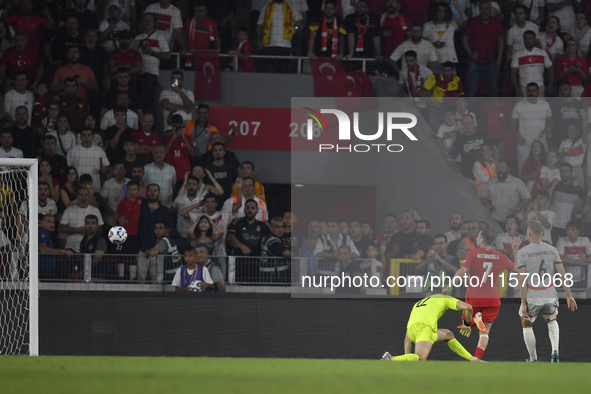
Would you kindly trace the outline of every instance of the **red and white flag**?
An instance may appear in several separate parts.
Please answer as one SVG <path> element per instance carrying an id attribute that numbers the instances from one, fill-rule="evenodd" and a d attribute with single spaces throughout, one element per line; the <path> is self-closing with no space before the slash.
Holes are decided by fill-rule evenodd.
<path id="1" fill-rule="evenodd" d="M 195 75 L 195 86 L 194 93 L 196 101 L 212 101 L 221 100 L 221 78 L 219 60 L 219 52 L 215 50 L 206 50 L 204 51 L 196 51 L 194 55 Z"/>
<path id="2" fill-rule="evenodd" d="M 346 75 L 341 63 L 332 58 L 320 58 L 311 62 L 311 66 L 314 79 L 314 91 L 315 97 L 333 97 L 342 95 L 346 81 Z"/>

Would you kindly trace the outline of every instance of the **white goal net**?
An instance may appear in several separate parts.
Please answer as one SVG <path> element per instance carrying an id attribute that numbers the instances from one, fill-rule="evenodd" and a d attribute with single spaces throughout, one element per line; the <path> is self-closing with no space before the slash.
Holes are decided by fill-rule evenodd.
<path id="1" fill-rule="evenodd" d="M 37 160 L 29 159 L 0 159 L 0 355 L 14 354 L 27 355 L 38 355 L 38 205 L 37 200 L 38 180 L 38 169 Z"/>

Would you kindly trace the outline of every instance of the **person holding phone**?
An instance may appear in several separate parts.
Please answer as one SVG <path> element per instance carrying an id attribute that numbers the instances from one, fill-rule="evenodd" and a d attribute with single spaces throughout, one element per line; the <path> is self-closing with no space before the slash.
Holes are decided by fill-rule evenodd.
<path id="1" fill-rule="evenodd" d="M 181 116 L 183 125 L 189 120 L 193 120 L 192 111 L 195 101 L 194 94 L 191 90 L 183 89 L 184 73 L 180 70 L 174 70 L 171 75 L 171 89 L 163 90 L 160 96 L 159 102 L 163 108 L 163 128 L 166 130 L 171 123 L 171 118 L 174 114 L 178 114 Z"/>

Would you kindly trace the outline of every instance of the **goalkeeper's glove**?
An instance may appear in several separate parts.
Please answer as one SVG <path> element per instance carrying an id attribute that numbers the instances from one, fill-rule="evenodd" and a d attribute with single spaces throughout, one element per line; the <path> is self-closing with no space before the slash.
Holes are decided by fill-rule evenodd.
<path id="1" fill-rule="evenodd" d="M 465 321 L 463 324 L 457 327 L 457 329 L 458 327 L 462 336 L 469 337 L 471 334 L 471 325 L 469 322 L 467 325 Z"/>

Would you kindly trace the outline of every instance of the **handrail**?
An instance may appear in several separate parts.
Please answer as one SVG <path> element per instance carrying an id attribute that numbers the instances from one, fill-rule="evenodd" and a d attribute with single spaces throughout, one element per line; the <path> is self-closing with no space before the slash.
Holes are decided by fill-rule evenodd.
<path id="1" fill-rule="evenodd" d="M 289 275 L 281 280 L 281 285 L 299 286 L 303 276 L 330 275 L 337 268 L 326 264 L 337 262 L 333 259 L 329 259 L 310 257 L 294 257 L 290 259 L 280 257 L 248 256 L 210 256 L 211 260 L 218 265 L 226 275 L 226 284 L 232 285 L 237 284 L 280 284 L 270 281 L 261 280 L 260 273 L 275 263 L 279 266 L 289 266 L 296 276 Z M 88 283 L 95 281 L 93 277 L 96 268 L 93 264 L 93 255 L 77 253 L 69 258 L 63 254 L 47 253 L 39 253 L 41 263 L 50 256 L 57 257 L 55 261 L 62 265 L 67 261 L 70 270 L 76 266 L 79 281 Z M 102 255 L 101 262 L 111 267 L 109 281 L 114 282 L 129 283 L 119 275 L 119 279 L 112 276 L 117 264 L 130 265 L 137 265 L 138 254 L 111 254 L 107 253 Z M 160 255 L 156 259 L 156 271 L 157 277 L 155 283 L 165 283 L 172 278 L 170 276 L 183 264 L 181 260 L 174 259 L 165 265 L 163 257 L 169 258 L 174 257 L 178 258 L 178 255 Z M 395 278 L 414 274 L 401 266 L 407 264 L 417 265 L 421 260 L 401 259 L 390 259 L 390 265 L 389 276 Z M 12 252 L 8 259 L 9 270 L 4 278 L 0 277 L 0 281 L 8 279 L 17 280 L 20 274 L 20 261 L 25 257 L 22 253 Z M 388 294 L 395 296 L 400 295 L 405 291 L 394 284 L 388 284 Z M 586 268 L 585 278 L 586 282 L 585 289 L 591 285 L 591 263 L 582 263 Z M 66 278 L 63 271 L 59 274 L 56 270 L 53 277 L 44 277 L 48 280 L 62 280 L 69 281 L 69 273 Z M 505 297 L 509 284 L 506 275 L 504 281 L 499 281 L 499 285 L 503 283 L 505 292 L 500 295 Z M 359 258 L 352 261 L 364 262 L 368 259 Z M 575 288 L 574 291 L 582 291 L 582 288 Z M 98 273 L 108 274 L 99 269 Z M 245 272 L 249 275 L 245 281 Z M 245 271 L 244 263 L 248 265 Z M 169 263 L 175 265 L 169 267 Z M 238 277 L 240 272 L 242 279 Z M 242 263 L 242 268 L 238 267 Z"/>
<path id="2" fill-rule="evenodd" d="M 297 74 L 302 73 L 302 66 L 304 60 L 310 60 L 310 56 L 285 56 L 263 55 L 250 55 L 250 59 L 276 59 L 297 60 L 298 67 L 297 68 Z M 353 58 L 347 59 L 343 58 L 342 62 L 362 62 L 362 71 L 365 72 L 367 62 L 374 62 L 377 60 L 374 58 Z M 238 62 L 239 58 L 235 55 L 231 55 L 219 53 L 219 57 L 229 58 L 233 58 L 233 65 L 235 70 L 239 69 L 238 68 Z M 171 56 L 175 56 L 177 60 L 176 63 L 176 68 L 180 70 L 180 61 L 181 57 L 179 52 L 171 52 Z"/>

